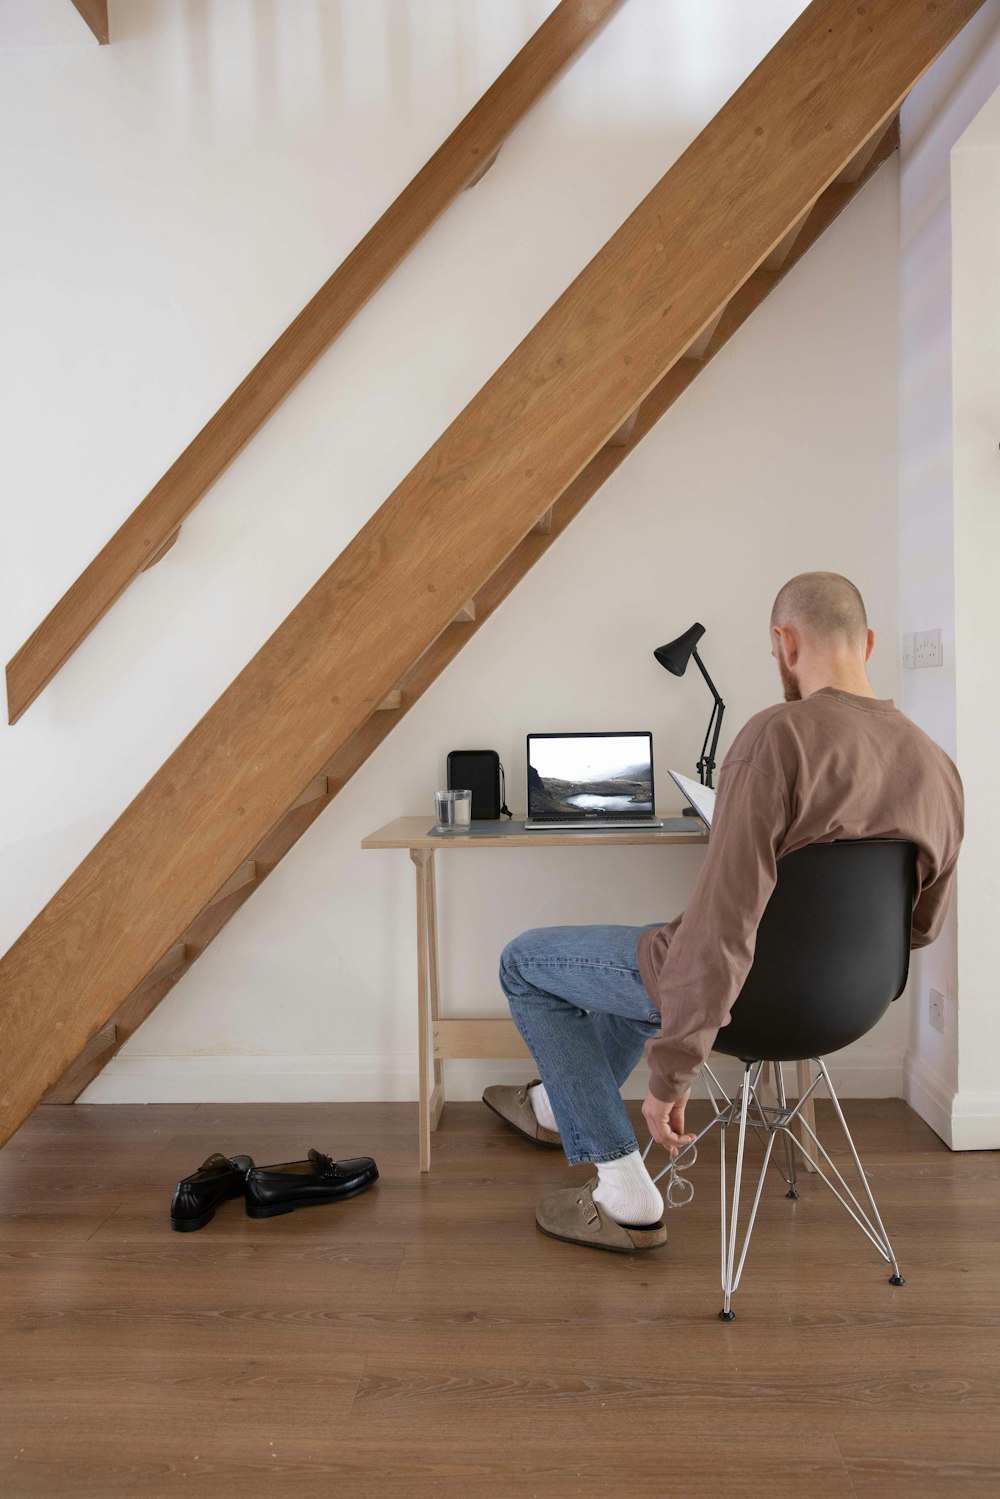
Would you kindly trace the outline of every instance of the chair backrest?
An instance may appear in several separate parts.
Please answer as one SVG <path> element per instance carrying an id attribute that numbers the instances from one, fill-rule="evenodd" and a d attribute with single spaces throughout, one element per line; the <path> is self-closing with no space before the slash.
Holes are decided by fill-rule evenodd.
<path id="1" fill-rule="evenodd" d="M 776 884 L 758 927 L 754 962 L 734 1006 L 730 1023 L 720 1031 L 714 1049 L 748 1060 L 794 1060 L 826 1054 L 846 1046 L 872 1028 L 904 989 L 908 973 L 917 848 L 909 841 L 879 839 L 814 844 L 779 859 Z"/>

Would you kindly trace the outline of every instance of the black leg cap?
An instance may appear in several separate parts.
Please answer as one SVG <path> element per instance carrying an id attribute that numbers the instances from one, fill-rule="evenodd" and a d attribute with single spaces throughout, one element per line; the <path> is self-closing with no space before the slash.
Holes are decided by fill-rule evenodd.
<path id="1" fill-rule="evenodd" d="M 902 1286 L 906 1284 L 905 1279 L 900 1275 L 894 1274 L 889 1277 L 889 1284 L 896 1286 Z"/>
<path id="2" fill-rule="evenodd" d="M 726 1322 L 730 1322 L 735 1320 L 735 1312 L 731 1310 L 727 1311 L 725 1310 L 721 1310 L 718 1315 L 719 1319 Z"/>
<path id="3" fill-rule="evenodd" d="M 799 1200 L 800 1196 L 797 1190 L 793 1188 L 785 1194 L 788 1200 Z"/>

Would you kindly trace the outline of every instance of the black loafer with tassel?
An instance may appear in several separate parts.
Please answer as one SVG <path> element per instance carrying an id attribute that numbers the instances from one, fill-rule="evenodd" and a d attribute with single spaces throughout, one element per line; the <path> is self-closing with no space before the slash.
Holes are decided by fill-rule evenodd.
<path id="1" fill-rule="evenodd" d="M 307 1160 L 253 1168 L 247 1172 L 245 1184 L 246 1215 L 253 1218 L 266 1218 L 288 1213 L 305 1206 L 326 1204 L 352 1197 L 370 1188 L 379 1178 L 375 1161 L 368 1156 L 337 1161 L 320 1151 L 310 1150 Z"/>
<path id="2" fill-rule="evenodd" d="M 213 1153 L 196 1172 L 179 1182 L 175 1190 L 171 1206 L 171 1227 L 178 1232 L 188 1232 L 200 1229 L 212 1219 L 218 1206 L 224 1201 L 243 1195 L 246 1175 L 254 1164 L 251 1157 L 243 1155 L 228 1158 L 219 1153 Z"/>

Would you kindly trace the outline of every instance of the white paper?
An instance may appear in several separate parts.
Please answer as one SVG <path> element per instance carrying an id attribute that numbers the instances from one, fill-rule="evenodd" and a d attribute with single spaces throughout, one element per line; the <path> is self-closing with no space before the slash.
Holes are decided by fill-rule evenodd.
<path id="1" fill-rule="evenodd" d="M 707 826 L 711 827 L 714 810 L 716 794 L 715 790 L 702 785 L 697 781 L 671 770 L 669 773 L 682 792 L 694 807 Z"/>

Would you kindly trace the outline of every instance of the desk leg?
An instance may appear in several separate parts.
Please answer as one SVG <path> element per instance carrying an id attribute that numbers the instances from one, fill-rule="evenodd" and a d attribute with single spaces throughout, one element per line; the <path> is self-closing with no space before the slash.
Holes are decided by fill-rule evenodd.
<path id="1" fill-rule="evenodd" d="M 440 1000 L 436 889 L 436 870 L 434 853 L 431 849 L 426 865 L 427 897 L 426 917 L 427 923 L 429 998 L 430 1019 L 432 1032 L 440 1017 Z M 431 1053 L 433 1060 L 433 1080 L 434 1084 L 429 1103 L 430 1131 L 435 1131 L 438 1126 L 444 1102 L 443 1062 L 436 1054 L 432 1033 Z"/>
<path id="2" fill-rule="evenodd" d="M 775 1069 L 778 1064 L 766 1061 L 761 1071 L 757 1091 L 765 1107 L 777 1107 L 778 1100 L 774 1077 Z"/>
<path id="3" fill-rule="evenodd" d="M 815 1162 L 815 1146 L 806 1131 L 793 1122 L 793 1128 L 802 1147 L 804 1163 L 808 1171 L 815 1172 L 817 1168 Z M 807 1060 L 799 1060 L 796 1064 L 796 1075 L 798 1098 L 802 1097 L 812 1083 L 813 1077 L 812 1064 Z M 816 1131 L 814 1096 L 807 1101 L 801 1111 L 801 1116 L 812 1130 Z"/>
<path id="4" fill-rule="evenodd" d="M 429 1078 L 431 1058 L 431 1033 L 428 932 L 431 850 L 410 849 L 410 855 L 416 867 L 418 1019 L 418 1119 L 419 1169 L 422 1173 L 430 1170 L 430 1117 Z"/>

